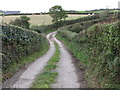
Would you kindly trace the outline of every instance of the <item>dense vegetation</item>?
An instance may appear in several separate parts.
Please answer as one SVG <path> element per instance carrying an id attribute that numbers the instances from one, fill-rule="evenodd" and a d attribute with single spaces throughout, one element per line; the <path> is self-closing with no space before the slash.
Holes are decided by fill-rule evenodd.
<path id="1" fill-rule="evenodd" d="M 27 57 L 36 53 L 37 52 L 42 53 L 42 54 L 47 51 L 48 47 L 48 43 L 45 37 L 45 36 L 39 34 L 39 33 L 29 30 L 24 29 L 19 27 L 7 25 L 2 25 L 2 33 L 3 31 L 2 40 L 2 58 L 3 56 L 2 64 L 3 76 L 3 80 L 8 78 L 13 74 L 12 70 L 16 68 L 17 69 L 18 66 L 19 68 L 19 63 L 21 67 L 23 65 L 26 64 L 28 62 L 30 62 L 30 60 L 24 61 L 25 57 Z M 18 64 L 17 66 L 17 67 L 13 67 L 15 66 L 14 65 Z M 21 66 L 21 62 L 22 64 Z"/>
<path id="2" fill-rule="evenodd" d="M 80 60 L 80 61 L 86 69 L 85 70 L 85 77 L 87 81 L 89 87 L 109 87 L 120 88 L 120 79 L 119 81 L 120 75 L 120 37 L 119 32 L 120 34 L 120 22 L 117 22 L 117 19 L 113 18 L 106 20 L 101 22 L 101 20 L 94 20 L 82 22 L 83 24 L 79 23 L 73 24 L 59 28 L 58 35 L 57 33 L 57 38 L 63 41 L 64 43 L 77 59 Z M 97 21 L 98 24 L 94 25 L 90 23 L 91 24 L 85 24 L 87 23 L 92 22 L 96 21 Z"/>
<path id="3" fill-rule="evenodd" d="M 82 21 L 80 21 L 76 23 L 64 26 L 59 29 L 66 30 L 67 30 L 78 33 L 83 30 L 88 28 L 97 23 L 99 23 L 110 22 L 108 23 L 113 22 L 117 20 L 118 20 L 118 16 L 116 13 L 115 15 L 111 15 L 105 16 L 106 15 L 103 16 L 99 15 L 98 19 L 94 18 L 93 18 L 89 20 L 86 19 Z M 87 18 L 89 18 L 88 16 Z"/>

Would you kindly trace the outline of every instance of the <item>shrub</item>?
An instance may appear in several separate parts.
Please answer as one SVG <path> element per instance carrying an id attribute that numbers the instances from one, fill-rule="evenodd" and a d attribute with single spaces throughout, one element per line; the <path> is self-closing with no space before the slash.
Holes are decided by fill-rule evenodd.
<path id="1" fill-rule="evenodd" d="M 21 16 L 20 18 L 16 18 L 15 20 L 10 22 L 10 24 L 22 27 L 23 28 L 29 29 L 30 23 L 29 22 L 30 18 L 26 16 Z"/>
<path id="2" fill-rule="evenodd" d="M 67 30 L 61 30 L 59 29 L 58 33 L 63 37 L 70 41 L 74 38 L 72 37 L 75 37 L 77 34 Z"/>
<path id="3" fill-rule="evenodd" d="M 85 28 L 81 25 L 77 23 L 78 24 L 74 24 L 71 28 L 67 29 L 73 32 L 79 33 L 80 31 L 84 29 Z"/>

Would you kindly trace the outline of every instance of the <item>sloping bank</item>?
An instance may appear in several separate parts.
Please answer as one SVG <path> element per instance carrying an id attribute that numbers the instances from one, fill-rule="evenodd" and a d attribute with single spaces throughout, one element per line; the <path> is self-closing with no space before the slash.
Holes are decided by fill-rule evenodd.
<path id="1" fill-rule="evenodd" d="M 29 63 L 33 62 L 34 60 L 42 55 L 47 52 L 49 45 L 47 39 L 42 35 L 36 32 L 29 30 L 24 29 L 19 27 L 7 25 L 2 25 L 2 34 L 3 32 L 2 37 L 2 64 L 3 78 L 3 82 L 7 79 L 14 75 L 15 72 L 20 68 L 24 66 Z"/>
<path id="2" fill-rule="evenodd" d="M 68 48 L 73 54 L 77 59 L 79 59 L 83 66 L 86 68 L 85 73 L 84 75 L 87 81 L 88 87 L 93 87 L 91 88 L 97 87 L 104 88 L 102 87 L 115 88 L 120 88 L 120 50 L 120 22 L 114 22 L 116 23 L 104 24 L 98 24 L 93 26 L 86 30 L 81 31 L 79 34 L 73 33 L 69 31 L 65 30 L 59 30 L 57 36 L 58 39 L 62 40 L 62 41 Z"/>

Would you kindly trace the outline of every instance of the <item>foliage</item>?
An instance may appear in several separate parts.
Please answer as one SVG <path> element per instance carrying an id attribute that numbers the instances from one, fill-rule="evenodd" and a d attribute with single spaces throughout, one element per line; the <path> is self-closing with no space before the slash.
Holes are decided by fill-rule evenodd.
<path id="1" fill-rule="evenodd" d="M 2 33 L 3 31 L 2 40 L 2 55 L 3 59 L 2 63 L 3 77 L 4 78 L 6 79 L 8 77 L 4 74 L 7 73 L 8 69 L 12 67 L 10 66 L 14 64 L 15 63 L 17 64 L 22 61 L 20 60 L 25 57 L 29 56 L 36 52 L 41 51 L 39 52 L 44 52 L 44 50 L 43 50 L 46 44 L 46 48 L 48 45 L 48 43 L 45 37 L 36 32 L 24 29 L 19 27 L 7 25 L 2 25 Z"/>
<path id="2" fill-rule="evenodd" d="M 29 22 L 30 18 L 26 16 L 21 16 L 20 18 L 16 18 L 15 20 L 10 22 L 10 24 L 22 27 L 23 28 L 29 29 L 30 23 Z"/>
<path id="3" fill-rule="evenodd" d="M 80 46 L 80 48 L 88 49 L 89 47 L 89 51 L 86 52 L 89 53 L 89 60 L 91 64 L 89 65 L 93 65 L 95 66 L 90 68 L 93 69 L 93 73 L 97 68 L 97 73 L 96 73 L 98 78 L 97 82 L 100 83 L 104 84 L 103 86 L 106 84 L 104 83 L 116 84 L 114 83 L 118 84 L 120 80 L 118 79 L 120 74 L 119 72 L 120 60 L 120 37 L 119 32 L 120 34 L 120 28 L 119 23 L 111 23 L 113 24 L 97 25 L 96 25 L 85 31 L 80 33 L 76 38 L 76 42 L 79 42 Z M 108 81 L 103 81 L 105 82 L 98 80 L 101 78 L 103 78 Z M 94 69 L 95 67 L 96 65 L 96 69 Z"/>
<path id="4" fill-rule="evenodd" d="M 39 33 L 48 33 L 56 30 L 53 25 L 34 25 L 33 27 L 32 25 L 30 29 Z"/>
<path id="5" fill-rule="evenodd" d="M 86 68 L 85 74 L 86 78 L 88 81 L 90 86 L 88 87 L 109 87 L 116 88 L 120 87 L 119 82 L 120 84 L 120 70 L 119 72 L 120 66 L 120 34 L 119 36 L 120 30 L 120 22 L 114 22 L 116 23 L 104 24 L 98 24 L 93 26 L 86 30 L 81 31 L 78 35 L 76 35 L 71 39 L 72 38 L 67 38 L 64 36 L 62 36 L 66 34 L 63 31 L 63 30 L 58 31 L 58 32 L 57 36 L 67 45 L 69 49 L 74 55 L 77 58 L 81 61 Z"/>
<path id="6" fill-rule="evenodd" d="M 100 23 L 106 23 L 104 22 L 110 23 L 119 19 L 117 14 L 110 16 L 106 16 L 104 17 L 104 14 L 103 16 L 104 18 L 95 19 L 94 18 L 90 20 L 89 21 L 85 19 L 85 21 L 81 22 L 81 21 L 77 23 L 72 24 L 61 27 L 60 28 L 60 29 L 65 30 L 67 30 L 78 33 L 83 30 L 88 28 L 95 24 Z"/>
<path id="7" fill-rule="evenodd" d="M 53 7 L 49 9 L 49 15 L 53 18 L 52 22 L 57 22 L 62 20 L 63 18 L 65 20 L 68 16 L 67 15 L 61 6 L 57 5 L 55 6 L 53 6 Z"/>
<path id="8" fill-rule="evenodd" d="M 65 30 L 61 30 L 61 27 L 58 32 L 61 36 L 69 40 L 70 41 L 74 40 L 73 39 L 77 34 L 74 32 L 69 31 L 64 29 Z"/>

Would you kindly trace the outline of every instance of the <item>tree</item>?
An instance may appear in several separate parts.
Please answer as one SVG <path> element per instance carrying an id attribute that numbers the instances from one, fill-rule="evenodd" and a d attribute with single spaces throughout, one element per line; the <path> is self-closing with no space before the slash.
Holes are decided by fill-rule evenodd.
<path id="1" fill-rule="evenodd" d="M 58 22 L 62 20 L 63 18 L 64 20 L 68 17 L 66 13 L 61 6 L 57 5 L 55 6 L 53 6 L 53 7 L 49 9 L 49 15 L 53 18 L 52 22 Z"/>
<path id="2" fill-rule="evenodd" d="M 29 22 L 30 18 L 26 16 L 21 16 L 20 18 L 16 18 L 15 20 L 10 22 L 10 24 L 22 27 L 23 28 L 29 29 L 30 23 Z"/>

